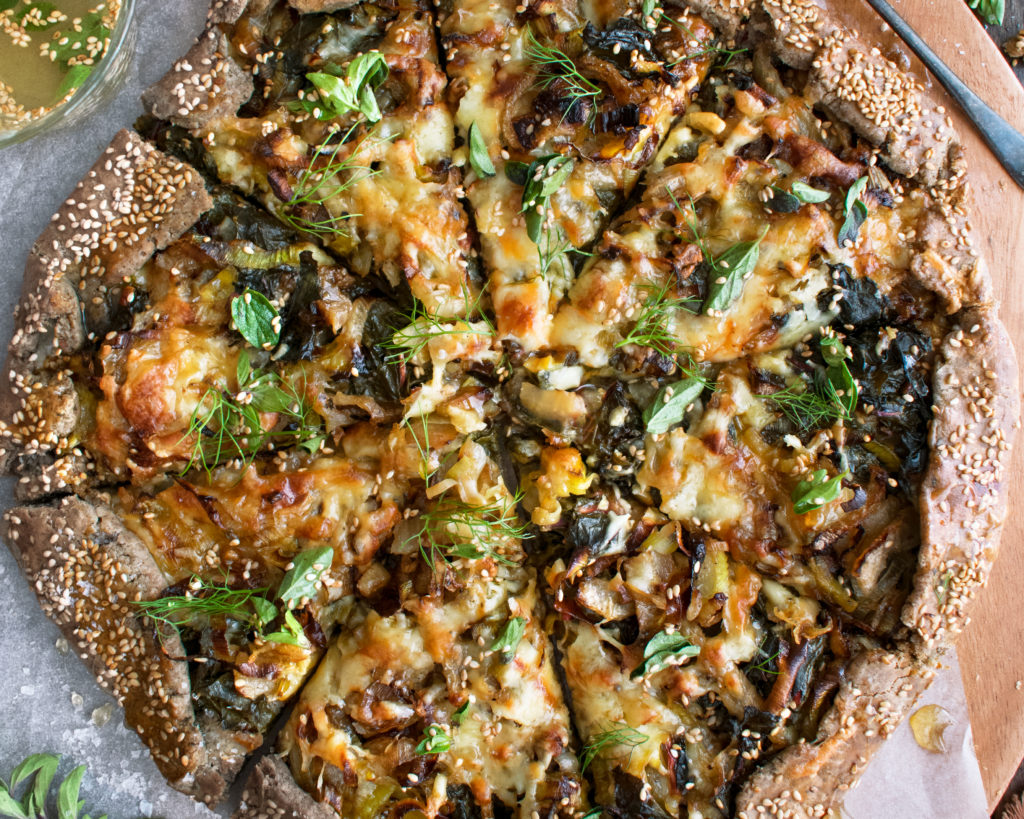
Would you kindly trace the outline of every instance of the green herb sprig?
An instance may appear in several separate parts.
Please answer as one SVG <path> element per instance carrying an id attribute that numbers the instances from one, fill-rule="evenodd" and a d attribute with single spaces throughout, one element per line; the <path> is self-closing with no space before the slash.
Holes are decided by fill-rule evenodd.
<path id="1" fill-rule="evenodd" d="M 791 495 L 794 511 L 798 514 L 806 514 L 838 499 L 841 492 L 843 479 L 849 476 L 848 472 L 843 472 L 833 478 L 829 478 L 825 469 L 818 469 L 806 479 L 801 480 L 794 489 Z"/>
<path id="2" fill-rule="evenodd" d="M 482 309 L 483 288 L 473 297 L 467 283 L 462 282 L 463 318 L 443 317 L 430 312 L 419 300 L 414 298 L 412 307 L 402 318 L 403 324 L 384 345 L 393 359 L 402 358 L 413 361 L 426 349 L 431 341 L 439 337 L 465 335 L 485 335 L 493 337 L 497 334 L 495 326 Z"/>
<path id="3" fill-rule="evenodd" d="M 862 198 L 870 179 L 866 176 L 857 180 L 848 190 L 844 203 L 844 222 L 840 229 L 837 240 L 840 247 L 846 247 L 848 243 L 851 245 L 856 242 L 857 236 L 869 213 L 868 208 Z"/>
<path id="4" fill-rule="evenodd" d="M 450 495 L 442 495 L 438 502 L 417 516 L 420 526 L 414 537 L 418 540 L 421 556 L 436 571 L 438 559 L 447 565 L 457 558 L 472 560 L 490 558 L 503 565 L 510 566 L 518 565 L 506 555 L 510 543 L 528 537 L 528 527 L 518 520 L 516 509 L 521 499 L 520 495 L 495 501 L 481 506 L 475 506 Z"/>
<path id="5" fill-rule="evenodd" d="M 316 98 L 305 97 L 294 102 L 293 107 L 305 111 L 321 120 L 330 120 L 354 113 L 359 114 L 371 123 L 378 122 L 382 116 L 374 93 L 387 79 L 389 72 L 388 64 L 380 51 L 371 51 L 358 56 L 344 69 L 328 65 L 324 71 L 308 73 L 305 78 L 317 89 Z"/>
<path id="6" fill-rule="evenodd" d="M 713 255 L 700 232 L 695 204 L 691 196 L 689 200 L 689 210 L 684 209 L 671 191 L 665 187 L 671 200 L 684 219 L 695 243 L 701 251 L 704 261 L 710 268 L 708 292 L 701 309 L 704 314 L 721 315 L 740 297 L 746 281 L 752 274 L 759 260 L 760 244 L 769 230 L 767 225 L 756 240 L 734 244 L 718 257 Z"/>
<path id="7" fill-rule="evenodd" d="M 469 158 L 471 166 L 477 175 L 482 178 L 493 177 L 496 173 L 494 166 L 478 126 L 474 121 L 470 126 L 468 135 Z"/>
<path id="8" fill-rule="evenodd" d="M 632 750 L 648 741 L 648 735 L 630 726 L 624 722 L 619 721 L 612 724 L 610 728 L 594 736 L 584 747 L 581 754 L 581 770 L 586 770 L 598 756 L 603 756 L 607 750 L 624 746 L 628 748 L 630 757 Z"/>
<path id="9" fill-rule="evenodd" d="M 234 326 L 250 345 L 263 349 L 271 349 L 279 342 L 281 327 L 281 319 L 276 309 L 265 295 L 255 290 L 247 289 L 242 294 L 233 298 L 230 307 Z"/>
<path id="10" fill-rule="evenodd" d="M 634 679 L 662 670 L 671 664 L 680 662 L 685 658 L 691 658 L 700 654 L 700 648 L 692 644 L 688 638 L 678 632 L 672 633 L 661 631 L 652 637 L 645 647 L 643 662 L 629 675 Z"/>
<path id="11" fill-rule="evenodd" d="M 307 167 L 300 173 L 292 190 L 292 197 L 275 213 L 280 220 L 297 231 L 309 233 L 324 240 L 345 232 L 344 222 L 361 214 L 354 213 L 330 214 L 326 208 L 328 202 L 358 183 L 377 175 L 381 172 L 361 163 L 360 158 L 370 140 L 377 139 L 370 134 L 361 138 L 347 155 L 341 156 L 342 149 L 353 144 L 350 139 L 361 123 L 356 123 L 335 143 L 330 138 L 317 147 Z"/>
<path id="12" fill-rule="evenodd" d="M 537 84 L 542 89 L 547 89 L 556 82 L 561 82 L 565 88 L 565 96 L 569 101 L 562 119 L 563 123 L 572 108 L 586 100 L 596 101 L 601 95 L 600 88 L 580 72 L 571 58 L 557 47 L 544 45 L 538 41 L 532 30 L 528 28 L 526 34 L 526 44 L 523 52 L 525 57 L 537 69 Z M 595 114 L 596 106 L 592 106 L 589 115 L 592 119 Z"/>
<path id="13" fill-rule="evenodd" d="M 202 467 L 209 475 L 215 466 L 226 460 L 240 459 L 244 465 L 250 464 L 268 440 L 301 447 L 312 453 L 319 449 L 326 438 L 320 418 L 301 391 L 277 374 L 253 369 L 247 352 L 242 350 L 235 372 L 239 391 L 233 395 L 223 390 L 211 387 L 202 396 L 190 418 L 189 426 L 182 440 L 193 439 L 193 447 L 183 475 L 195 467 Z M 284 428 L 267 430 L 262 427 L 261 413 L 276 413 L 285 420 Z"/>
<path id="14" fill-rule="evenodd" d="M 828 191 L 818 189 L 798 180 L 793 183 L 789 192 L 774 185 L 770 186 L 771 196 L 766 200 L 765 205 L 770 211 L 782 213 L 793 213 L 799 210 L 802 204 L 819 204 L 828 200 L 831 195 Z"/>
<path id="15" fill-rule="evenodd" d="M 647 434 L 657 435 L 667 432 L 676 424 L 682 421 L 687 411 L 706 389 L 713 385 L 696 370 L 691 375 L 673 384 L 664 386 L 657 394 L 643 414 Z"/>
<path id="16" fill-rule="evenodd" d="M 679 342 L 671 327 L 675 314 L 679 311 L 694 313 L 699 301 L 689 297 L 679 297 L 672 295 L 673 284 L 671 280 L 666 280 L 661 286 L 641 285 L 637 288 L 647 294 L 640 310 L 640 314 L 632 328 L 616 345 L 617 349 L 632 344 L 649 348 L 666 358 L 676 358 L 678 352 Z"/>
<path id="17" fill-rule="evenodd" d="M 515 656 L 519 644 L 525 633 L 527 619 L 520 617 L 514 617 L 509 619 L 490 648 L 491 651 L 500 652 L 503 663 L 509 663 Z"/>
<path id="18" fill-rule="evenodd" d="M 416 753 L 420 755 L 430 755 L 442 753 L 447 751 L 451 748 L 452 742 L 451 738 L 447 733 L 443 726 L 436 724 L 432 724 L 424 729 L 423 738 L 415 749 Z"/>
<path id="19" fill-rule="evenodd" d="M 195 626 L 211 619 L 220 617 L 233 619 L 253 629 L 268 641 L 303 646 L 309 646 L 303 629 L 293 612 L 315 596 L 324 577 L 333 564 L 334 549 L 326 546 L 307 550 L 296 555 L 273 596 L 267 588 L 235 589 L 203 580 L 195 575 L 189 582 L 187 592 L 136 603 L 142 615 L 179 631 L 184 626 Z M 284 622 L 281 630 L 265 634 L 265 629 L 276 619 L 281 611 L 274 601 L 279 601 L 284 609 Z"/>
<path id="20" fill-rule="evenodd" d="M 9 784 L 0 779 L 0 816 L 9 819 L 36 819 L 45 815 L 47 804 L 61 758 L 56 754 L 42 753 L 29 756 L 12 771 Z M 83 814 L 84 801 L 79 799 L 80 789 L 87 767 L 82 765 L 73 769 L 60 784 L 56 795 L 57 819 L 92 819 L 88 814 Z M 27 788 L 20 799 L 15 794 L 23 784 Z M 97 819 L 108 819 L 105 813 Z"/>
<path id="21" fill-rule="evenodd" d="M 978 16 L 982 18 L 988 25 L 1002 25 L 1004 20 L 1005 12 L 1005 0 L 968 0 L 969 7 L 977 12 Z"/>

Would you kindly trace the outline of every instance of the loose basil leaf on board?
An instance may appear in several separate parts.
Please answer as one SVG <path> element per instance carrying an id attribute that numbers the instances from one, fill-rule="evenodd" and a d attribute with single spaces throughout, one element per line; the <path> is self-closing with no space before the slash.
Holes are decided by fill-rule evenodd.
<path id="1" fill-rule="evenodd" d="M 451 745 L 451 740 L 442 726 L 436 724 L 432 724 L 424 730 L 424 738 L 416 747 L 415 752 L 420 755 L 428 755 L 441 753 L 450 749 Z"/>
<path id="2" fill-rule="evenodd" d="M 493 177 L 496 172 L 477 124 L 475 122 L 470 125 L 469 132 L 469 157 L 471 166 L 479 177 Z"/>
<path id="3" fill-rule="evenodd" d="M 838 236 L 839 247 L 845 247 L 848 242 L 852 243 L 856 241 L 860 228 L 866 220 L 868 215 L 868 208 L 861 198 L 868 184 L 868 177 L 864 176 L 857 180 L 848 191 L 845 199 L 844 208 L 845 219 Z"/>
<path id="4" fill-rule="evenodd" d="M 801 480 L 794 489 L 791 495 L 795 513 L 804 514 L 817 509 L 828 503 L 835 501 L 840 496 L 843 479 L 848 476 L 848 472 L 841 473 L 830 480 L 825 469 L 819 469 L 812 474 L 809 479 Z"/>
<path id="5" fill-rule="evenodd" d="M 663 631 L 653 636 L 644 648 L 644 661 L 629 675 L 634 679 L 665 668 L 673 658 L 682 657 L 694 657 L 700 653 L 699 647 L 693 645 L 688 638 L 681 634 Z"/>
<path id="6" fill-rule="evenodd" d="M 58 819 L 77 819 L 84 804 L 79 798 L 81 785 L 86 769 L 86 765 L 81 765 L 72 770 L 61 784 L 58 790 L 57 806 L 58 814 Z"/>
<path id="7" fill-rule="evenodd" d="M 285 575 L 278 590 L 277 596 L 289 609 L 295 607 L 303 598 L 311 598 L 316 594 L 319 582 L 332 565 L 334 554 L 332 547 L 321 547 L 299 553 L 293 558 L 292 567 Z"/>
<path id="8" fill-rule="evenodd" d="M 659 391 L 651 405 L 644 411 L 643 416 L 648 434 L 663 434 L 683 420 L 687 410 L 699 397 L 706 385 L 703 380 L 696 378 L 688 378 L 674 384 L 665 386 Z"/>
<path id="9" fill-rule="evenodd" d="M 731 247 L 711 263 L 712 271 L 707 296 L 702 309 L 702 313 L 709 314 L 723 313 L 738 299 L 741 294 L 746 280 L 753 273 L 759 259 L 759 246 L 767 232 L 766 227 L 757 240 L 739 243 Z"/>
<path id="10" fill-rule="evenodd" d="M 278 343 L 280 335 L 280 320 L 278 312 L 266 297 L 257 291 L 247 289 L 244 293 L 233 298 L 231 304 L 231 312 L 234 326 L 249 344 L 257 348 L 268 349 Z"/>
<path id="11" fill-rule="evenodd" d="M 508 664 L 514 657 L 518 646 L 525 632 L 526 618 L 512 617 L 506 624 L 491 647 L 492 651 L 501 652 L 503 662 Z"/>
<path id="12" fill-rule="evenodd" d="M 814 204 L 827 201 L 831 195 L 828 191 L 823 191 L 813 187 L 801 181 L 795 181 L 791 187 L 791 193 L 802 202 Z"/>

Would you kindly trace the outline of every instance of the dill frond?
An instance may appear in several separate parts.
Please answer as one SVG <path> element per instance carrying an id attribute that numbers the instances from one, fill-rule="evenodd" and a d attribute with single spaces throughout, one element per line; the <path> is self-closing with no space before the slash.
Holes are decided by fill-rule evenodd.
<path id="1" fill-rule="evenodd" d="M 348 213 L 335 216 L 328 213 L 326 217 L 317 216 L 318 211 L 326 211 L 326 205 L 331 199 L 340 195 L 357 183 L 374 176 L 380 172 L 360 163 L 360 157 L 372 135 L 363 136 L 346 156 L 339 156 L 344 148 L 351 145 L 350 138 L 362 124 L 356 123 L 350 127 L 340 139 L 332 144 L 331 140 L 338 132 L 333 130 L 331 136 L 317 148 L 307 167 L 300 174 L 293 188 L 292 197 L 286 202 L 278 215 L 282 222 L 296 230 L 312 234 L 322 239 L 344 232 L 342 222 L 360 214 Z"/>
<path id="2" fill-rule="evenodd" d="M 642 285 L 638 288 L 647 292 L 647 296 L 642 306 L 640 315 L 633 327 L 622 340 L 616 344 L 616 349 L 631 344 L 647 347 L 667 358 L 675 358 L 678 353 L 679 342 L 670 328 L 670 323 L 675 312 L 681 310 L 695 314 L 694 305 L 699 304 L 699 300 L 687 297 L 683 298 L 670 295 L 673 286 L 670 279 L 660 286 Z"/>
<path id="3" fill-rule="evenodd" d="M 645 733 L 633 728 L 624 722 L 615 722 L 611 728 L 594 736 L 584 747 L 581 756 L 581 770 L 586 770 L 596 757 L 604 754 L 607 750 L 623 746 L 629 749 L 629 757 L 632 754 L 632 750 L 648 741 L 649 737 Z"/>
<path id="4" fill-rule="evenodd" d="M 546 90 L 559 80 L 565 87 L 565 97 L 570 100 L 562 117 L 562 121 L 577 104 L 588 99 L 595 101 L 601 94 L 600 88 L 580 72 L 570 57 L 558 48 L 540 43 L 529 27 L 526 33 L 526 45 L 523 56 L 538 69 L 537 85 Z M 594 115 L 593 107 L 590 116 Z"/>
<path id="5" fill-rule="evenodd" d="M 267 588 L 241 590 L 205 582 L 194 576 L 190 582 L 188 591 L 180 595 L 171 595 L 153 600 L 136 603 L 142 614 L 152 620 L 164 623 L 176 629 L 182 626 L 193 624 L 202 619 L 210 619 L 221 616 L 251 624 L 260 619 L 258 610 L 253 604 L 255 597 L 266 603 Z"/>
<path id="6" fill-rule="evenodd" d="M 449 495 L 443 495 L 435 506 L 422 512 L 417 518 L 421 525 L 417 535 L 421 556 L 435 570 L 439 559 L 445 563 L 450 563 L 457 558 L 474 560 L 489 557 L 506 566 L 518 565 L 506 555 L 512 542 L 528 536 L 527 526 L 520 521 L 515 510 L 522 496 L 499 500 L 483 506 L 474 506 Z"/>
<path id="7" fill-rule="evenodd" d="M 475 297 L 471 297 L 468 285 L 463 281 L 462 292 L 464 308 L 462 317 L 443 317 L 430 313 L 420 301 L 414 298 L 411 310 L 403 316 L 405 325 L 395 331 L 390 340 L 383 345 L 389 352 L 389 356 L 393 359 L 401 357 L 411 360 L 420 355 L 434 338 L 456 335 L 496 335 L 496 328 L 482 309 L 483 288 Z M 474 328 L 473 324 L 483 324 Z"/>

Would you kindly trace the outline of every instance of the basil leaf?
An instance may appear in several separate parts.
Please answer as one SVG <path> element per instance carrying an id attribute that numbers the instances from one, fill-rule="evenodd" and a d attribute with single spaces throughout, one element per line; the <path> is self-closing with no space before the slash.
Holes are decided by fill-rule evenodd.
<path id="1" fill-rule="evenodd" d="M 469 129 L 469 157 L 471 166 L 479 177 L 484 178 L 494 176 L 496 172 L 477 124 L 473 122 Z"/>
<path id="2" fill-rule="evenodd" d="M 461 725 L 469 711 L 470 703 L 468 700 L 452 714 L 451 721 L 456 726 Z"/>
<path id="3" fill-rule="evenodd" d="M 22 807 L 31 817 L 44 812 L 46 797 L 60 761 L 60 757 L 52 754 L 36 754 L 28 757 L 12 771 L 10 784 L 13 791 L 21 782 L 34 776 L 34 781 L 32 787 L 22 799 Z"/>
<path id="4" fill-rule="evenodd" d="M 527 182 L 529 170 L 531 166 L 519 161 L 511 160 L 505 163 L 505 173 L 507 178 L 515 184 L 525 186 Z"/>
<path id="5" fill-rule="evenodd" d="M 601 819 L 604 813 L 604 807 L 597 807 L 587 812 L 581 819 Z"/>
<path id="6" fill-rule="evenodd" d="M 301 552 L 293 558 L 292 567 L 285 575 L 277 592 L 277 597 L 290 609 L 295 607 L 302 599 L 314 597 L 317 592 L 319 582 L 332 565 L 334 553 L 332 548 L 326 546 Z"/>
<path id="7" fill-rule="evenodd" d="M 821 203 L 827 201 L 831 195 L 828 191 L 823 191 L 813 187 L 801 181 L 795 181 L 791 187 L 791 193 L 803 203 Z"/>
<path id="8" fill-rule="evenodd" d="M 266 640 L 277 643 L 293 645 L 303 647 L 308 646 L 308 641 L 305 635 L 304 630 L 292 611 L 288 610 L 284 614 L 285 620 L 285 629 L 271 634 L 265 635 Z"/>
<path id="9" fill-rule="evenodd" d="M 688 409 L 700 396 L 706 385 L 704 381 L 698 378 L 688 378 L 674 384 L 663 387 L 643 414 L 647 434 L 661 434 L 666 432 L 676 424 L 682 421 Z"/>
<path id="10" fill-rule="evenodd" d="M 866 220 L 868 215 L 868 208 L 864 203 L 858 200 L 854 202 L 852 208 L 848 213 L 838 235 L 838 242 L 841 247 L 845 247 L 848 242 L 855 243 L 861 227 Z"/>
<path id="11" fill-rule="evenodd" d="M 57 91 L 56 98 L 61 101 L 67 94 L 81 86 L 92 73 L 94 66 L 81 64 L 77 64 L 70 67 Z"/>
<path id="12" fill-rule="evenodd" d="M 539 244 L 541 237 L 549 199 L 561 186 L 573 170 L 574 163 L 571 158 L 556 154 L 551 154 L 535 160 L 527 169 L 521 211 L 524 215 L 528 235 L 535 244 Z"/>
<path id="13" fill-rule="evenodd" d="M 841 340 L 833 336 L 825 336 L 819 343 L 823 358 L 827 365 L 826 376 L 835 394 L 835 398 L 846 411 L 846 416 L 851 416 L 857 405 L 859 398 L 859 389 L 846 362 L 849 357 L 846 349 Z"/>
<path id="14" fill-rule="evenodd" d="M 246 350 L 242 349 L 239 354 L 239 357 L 236 366 L 236 378 L 238 386 L 240 390 L 245 388 L 249 382 L 252 372 L 250 360 L 249 356 Z"/>
<path id="15" fill-rule="evenodd" d="M 1005 0 L 968 0 L 969 7 L 977 11 L 978 15 L 989 25 L 1002 25 L 1005 13 Z"/>
<path id="16" fill-rule="evenodd" d="M 830 480 L 825 469 L 819 469 L 812 474 L 809 479 L 801 480 L 794 489 L 791 495 L 795 512 L 800 515 L 810 512 L 838 499 L 842 486 L 842 480 L 850 474 L 844 471 Z"/>
<path id="17" fill-rule="evenodd" d="M 767 232 L 767 227 L 756 241 L 737 243 L 711 263 L 711 280 L 709 284 L 708 293 L 702 309 L 704 314 L 722 313 L 732 305 L 741 295 L 746 280 L 753 273 L 759 259 L 759 246 Z"/>
<path id="18" fill-rule="evenodd" d="M 432 724 L 424 730 L 424 739 L 417 745 L 415 750 L 418 755 L 427 755 L 441 753 L 450 749 L 451 745 L 451 740 L 442 726 L 436 724 Z"/>
<path id="19" fill-rule="evenodd" d="M 510 618 L 491 647 L 491 651 L 500 651 L 502 655 L 502 662 L 507 663 L 514 658 L 517 648 L 525 632 L 526 619 L 521 617 Z"/>
<path id="20" fill-rule="evenodd" d="M 82 780 L 86 771 L 86 766 L 82 765 L 73 769 L 60 785 L 57 801 L 58 819 L 77 819 L 85 802 L 79 800 L 79 796 Z"/>
<path id="21" fill-rule="evenodd" d="M 33 819 L 25 810 L 21 804 L 12 797 L 4 784 L 0 781 L 0 816 L 9 817 L 13 819 Z"/>
<path id="22" fill-rule="evenodd" d="M 834 336 L 825 336 L 820 339 L 819 346 L 825 363 L 829 366 L 837 366 L 844 363 L 848 357 L 846 350 L 840 339 Z"/>
<path id="23" fill-rule="evenodd" d="M 274 620 L 278 613 L 278 609 L 276 605 L 262 597 L 254 596 L 250 600 L 256 613 L 261 628 Z"/>
<path id="24" fill-rule="evenodd" d="M 269 349 L 278 343 L 280 335 L 280 320 L 278 312 L 263 294 L 248 288 L 242 295 L 232 298 L 231 311 L 234 326 L 249 344 L 257 348 Z"/>
<path id="25" fill-rule="evenodd" d="M 855 181 L 848 191 L 844 203 L 844 213 L 849 213 L 856 201 L 859 201 L 867 186 L 869 180 L 867 176 L 864 176 Z"/>
<path id="26" fill-rule="evenodd" d="M 347 79 L 354 92 L 355 106 L 371 123 L 381 120 L 381 113 L 374 92 L 388 78 L 389 68 L 385 59 L 379 51 L 372 51 L 360 55 L 353 60 L 347 71 Z"/>
<path id="27" fill-rule="evenodd" d="M 775 186 L 771 186 L 772 197 L 765 201 L 765 205 L 770 211 L 781 213 L 793 213 L 799 210 L 801 206 L 801 200 L 793 194 Z"/>
<path id="28" fill-rule="evenodd" d="M 645 19 L 652 16 L 657 8 L 659 0 L 643 0 L 642 7 L 642 14 Z"/>
<path id="29" fill-rule="evenodd" d="M 678 657 L 694 657 L 700 653 L 699 647 L 693 645 L 688 638 L 681 634 L 663 631 L 653 636 L 644 648 L 644 661 L 629 675 L 634 679 L 662 669 L 667 666 L 672 659 Z"/>

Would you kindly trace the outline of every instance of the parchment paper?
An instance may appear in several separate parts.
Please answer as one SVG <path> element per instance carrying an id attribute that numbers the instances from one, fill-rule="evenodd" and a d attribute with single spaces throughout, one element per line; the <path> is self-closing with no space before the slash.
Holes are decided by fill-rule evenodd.
<path id="1" fill-rule="evenodd" d="M 120 710 L 62 644 L 58 630 L 43 615 L 8 550 L 0 548 L 0 776 L 4 776 L 29 753 L 48 751 L 65 755 L 62 774 L 78 763 L 89 765 L 81 795 L 93 816 L 107 812 L 112 819 L 228 816 L 238 797 L 237 786 L 229 803 L 215 813 L 167 787 L 135 734 L 124 727 Z M 114 102 L 73 128 L 0 151 L 0 309 L 0 344 L 4 353 L 12 331 L 12 318 L 27 252 L 53 213 L 121 127 L 129 127 L 141 112 L 138 95 L 186 51 L 205 18 L 207 0 L 137 0 L 138 45 L 130 78 Z M 918 747 L 904 723 L 869 767 L 860 785 L 847 797 L 844 815 L 850 819 L 981 819 L 987 815 L 981 779 L 973 749 L 959 669 L 952 662 L 919 704 L 940 703 L 956 720 L 946 734 L 948 753 L 933 755 Z M 9 482 L 0 484 L 0 509 L 13 504 Z"/>

